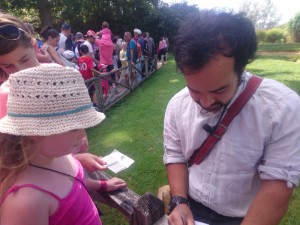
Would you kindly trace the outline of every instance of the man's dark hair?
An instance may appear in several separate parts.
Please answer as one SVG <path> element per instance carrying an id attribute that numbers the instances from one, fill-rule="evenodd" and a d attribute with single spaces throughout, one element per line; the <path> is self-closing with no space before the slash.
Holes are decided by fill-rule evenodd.
<path id="1" fill-rule="evenodd" d="M 183 72 L 186 67 L 190 70 L 196 70 L 201 69 L 216 55 L 220 53 L 228 57 L 234 57 L 235 61 L 235 71 L 240 77 L 246 65 L 254 58 L 257 45 L 255 30 L 252 22 L 241 13 L 223 12 L 218 12 L 215 10 L 203 10 L 199 12 L 191 14 L 181 23 L 178 33 L 175 39 L 174 48 L 175 59 L 178 67 Z"/>

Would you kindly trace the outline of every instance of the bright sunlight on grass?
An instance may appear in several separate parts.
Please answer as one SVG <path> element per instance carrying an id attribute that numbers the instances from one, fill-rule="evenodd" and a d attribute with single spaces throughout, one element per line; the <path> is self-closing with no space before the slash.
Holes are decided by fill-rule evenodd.
<path id="1" fill-rule="evenodd" d="M 157 189 L 161 186 L 167 184 L 167 179 L 164 166 L 162 161 L 163 149 L 163 122 L 164 112 L 168 102 L 173 95 L 185 86 L 184 80 L 181 74 L 176 71 L 174 59 L 170 59 L 164 66 L 121 102 L 115 105 L 110 109 L 106 113 L 107 118 L 102 124 L 94 128 L 88 130 L 88 134 L 90 146 L 90 151 L 98 155 L 107 155 L 115 148 L 129 156 L 136 161 L 130 168 L 119 173 L 118 176 L 126 180 L 130 188 L 141 195 L 149 191 L 156 195 Z M 256 61 L 247 66 L 248 70 L 260 76 L 276 79 L 284 83 L 300 93 L 300 64 L 292 61 L 291 58 L 283 56 L 259 56 Z M 294 195 L 287 215 L 281 225 L 292 225 L 299 224 L 300 218 L 300 199 L 298 191 Z M 126 225 L 128 224 L 121 214 L 115 210 L 102 205 L 101 208 L 104 214 L 102 218 L 103 224 L 110 225 Z"/>

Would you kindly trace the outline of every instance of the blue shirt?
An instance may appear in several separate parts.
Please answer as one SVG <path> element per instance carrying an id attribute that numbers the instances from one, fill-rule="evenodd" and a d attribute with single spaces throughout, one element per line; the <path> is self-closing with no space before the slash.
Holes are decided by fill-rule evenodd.
<path id="1" fill-rule="evenodd" d="M 128 62 L 134 61 L 132 62 L 136 63 L 138 55 L 137 54 L 137 47 L 135 41 L 132 39 L 131 39 L 127 47 L 126 55 L 128 60 Z M 134 50 L 134 56 L 132 61 L 131 59 L 130 49 L 132 49 L 133 48 Z"/>

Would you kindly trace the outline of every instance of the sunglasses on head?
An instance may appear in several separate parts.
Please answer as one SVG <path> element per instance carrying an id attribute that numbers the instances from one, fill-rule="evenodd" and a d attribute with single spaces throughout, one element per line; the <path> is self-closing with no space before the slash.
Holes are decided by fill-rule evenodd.
<path id="1" fill-rule="evenodd" d="M 0 38 L 2 38 L 6 40 L 18 40 L 21 36 L 21 32 L 22 32 L 27 35 L 30 36 L 27 32 L 20 28 L 15 27 L 17 26 L 11 25 L 4 25 L 0 26 Z"/>

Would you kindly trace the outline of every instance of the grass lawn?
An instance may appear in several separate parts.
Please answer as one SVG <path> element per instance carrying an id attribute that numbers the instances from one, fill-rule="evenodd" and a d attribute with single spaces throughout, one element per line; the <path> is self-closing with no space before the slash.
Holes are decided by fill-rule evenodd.
<path id="1" fill-rule="evenodd" d="M 300 51 L 300 43 L 279 43 L 275 44 L 262 44 L 258 45 L 258 51 Z"/>
<path id="2" fill-rule="evenodd" d="M 154 74 L 138 88 L 124 99 L 122 102 L 115 105 L 106 112 L 107 119 L 99 126 L 88 130 L 88 134 L 91 152 L 98 155 L 107 155 L 115 148 L 133 158 L 136 162 L 129 168 L 119 173 L 118 176 L 126 180 L 130 188 L 141 195 L 149 191 L 156 195 L 157 189 L 161 186 L 167 183 L 167 179 L 164 166 L 162 161 L 163 149 L 163 119 L 166 106 L 170 98 L 186 85 L 181 74 L 176 71 L 174 59 L 170 59 L 166 65 Z M 254 62 L 247 66 L 248 70 L 258 75 L 275 79 L 284 83 L 300 93 L 300 64 L 292 61 L 290 57 L 272 56 L 259 56 Z M 300 224 L 300 204 L 299 193 L 295 192 L 291 206 L 286 217 L 281 225 Z M 127 225 L 126 219 L 112 208 L 101 206 L 104 215 L 102 218 L 104 225 Z"/>

